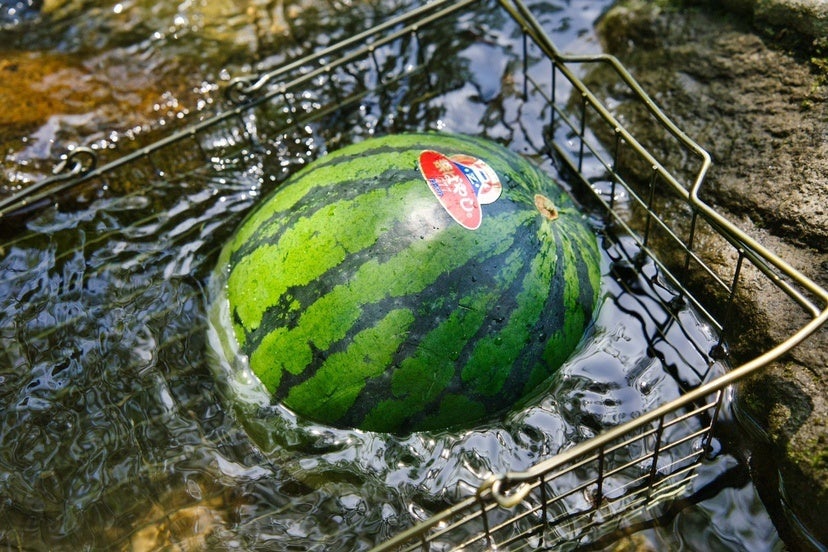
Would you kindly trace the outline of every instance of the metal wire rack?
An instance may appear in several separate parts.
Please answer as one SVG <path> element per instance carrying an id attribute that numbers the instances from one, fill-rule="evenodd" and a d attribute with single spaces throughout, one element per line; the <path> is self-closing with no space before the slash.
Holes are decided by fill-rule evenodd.
<path id="1" fill-rule="evenodd" d="M 611 230 L 636 244 L 638 252 L 626 259 L 634 269 L 646 256 L 680 294 L 667 300 L 689 303 L 709 320 L 724 346 L 744 278 L 762 278 L 796 310 L 805 314 L 801 326 L 782 341 L 712 381 L 691 387 L 682 396 L 523 471 L 493 475 L 470 497 L 400 533 L 375 550 L 535 549 L 600 543 L 601 536 L 624 527 L 641 517 L 655 517 L 673 502 L 687 495 L 695 472 L 712 440 L 727 387 L 776 360 L 828 321 L 828 293 L 744 233 L 701 199 L 700 191 L 711 162 L 709 155 L 666 117 L 616 58 L 606 55 L 574 56 L 560 53 L 530 10 L 519 0 L 499 0 L 498 17 L 507 18 L 519 32 L 499 93 L 486 103 L 484 118 L 508 111 L 516 114 L 504 139 L 520 152 L 543 159 L 554 159 L 581 201 L 600 207 Z M 465 71 L 454 57 L 462 47 L 445 27 L 474 35 L 481 0 L 437 0 L 259 76 L 233 80 L 215 111 L 186 118 L 177 129 L 135 140 L 113 152 L 79 147 L 68 153 L 52 176 L 0 200 L 0 221 L 13 219 L 33 208 L 65 198 L 65 191 L 108 189 L 128 174 L 131 181 L 217 165 L 231 153 L 253 152 L 275 161 L 266 167 L 277 182 L 315 155 L 306 148 L 309 140 L 327 150 L 365 135 L 438 127 L 453 116 L 452 95 L 465 85 Z M 657 156 L 651 144 L 642 144 L 584 82 L 584 73 L 594 69 L 619 83 L 665 138 Z M 726 263 L 708 258 L 703 244 L 712 239 L 732 251 Z M 520 120 L 545 121 L 542 125 L 521 125 Z M 622 206 L 616 203 L 621 194 L 630 199 Z M 455 117 L 454 130 L 465 130 Z"/>

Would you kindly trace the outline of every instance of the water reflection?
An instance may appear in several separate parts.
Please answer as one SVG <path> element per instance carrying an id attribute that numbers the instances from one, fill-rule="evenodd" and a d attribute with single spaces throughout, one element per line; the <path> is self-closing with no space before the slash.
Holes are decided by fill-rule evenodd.
<path id="1" fill-rule="evenodd" d="M 641 310 L 640 303 L 653 300 L 643 286 L 631 286 L 614 277 L 610 269 L 620 244 L 606 248 L 605 269 L 606 294 L 593 339 L 566 368 L 542 401 L 510 414 L 503 422 L 468 431 L 396 437 L 328 428 L 299 420 L 281 407 L 226 399 L 205 359 L 206 282 L 218 247 L 238 219 L 238 211 L 252 202 L 247 192 L 260 184 L 251 174 L 226 171 L 220 179 L 209 179 L 210 190 L 160 186 L 141 200 L 128 197 L 95 202 L 88 210 L 62 214 L 50 210 L 32 223 L 32 230 L 4 245 L 1 322 L 4 357 L 2 448 L 4 510 L 10 525 L 2 535 L 7 542 L 33 539 L 48 546 L 145 546 L 158 544 L 227 546 L 240 541 L 245 549 L 296 546 L 351 550 L 387 536 L 472 492 L 489 474 L 522 469 L 678 393 L 681 382 L 696 381 L 700 352 L 681 335 L 673 335 L 662 309 Z M 703 323 L 684 323 L 700 342 L 713 340 Z M 678 372 L 672 376 L 659 358 L 669 358 Z M 170 201 L 166 212 L 155 207 L 164 196 Z"/>
<path id="2" fill-rule="evenodd" d="M 46 2 L 22 1 L 0 4 L 0 98 L 4 107 L 0 114 L 0 143 L 4 144 L 2 169 L 6 184 L 0 192 L 48 176 L 58 156 L 74 145 L 87 145 L 105 151 L 126 138 L 164 126 L 190 112 L 210 107 L 216 86 L 239 74 L 266 70 L 325 45 L 353 35 L 415 2 L 325 2 L 306 0 L 282 2 L 256 1 L 180 2 L 53 0 Z"/>

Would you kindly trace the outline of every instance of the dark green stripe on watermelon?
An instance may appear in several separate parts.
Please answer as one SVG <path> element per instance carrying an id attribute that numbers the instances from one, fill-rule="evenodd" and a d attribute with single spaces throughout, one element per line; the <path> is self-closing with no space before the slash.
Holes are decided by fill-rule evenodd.
<path id="1" fill-rule="evenodd" d="M 530 393 L 570 356 L 590 322 L 599 291 L 599 256 L 595 238 L 562 189 L 534 165 L 494 143 L 469 137 L 441 134 L 408 134 L 369 140 L 328 155 L 286 181 L 247 218 L 223 252 L 220 266 L 227 271 L 227 298 L 233 322 L 232 331 L 251 368 L 274 397 L 297 413 L 326 424 L 382 431 L 407 431 L 469 424 L 506 409 Z M 418 155 L 426 149 L 478 157 L 494 168 L 505 188 L 499 200 L 484 206 L 481 228 L 469 230 L 456 223 L 437 201 L 417 167 Z M 536 193 L 551 199 L 559 215 L 553 221 L 535 206 Z"/>

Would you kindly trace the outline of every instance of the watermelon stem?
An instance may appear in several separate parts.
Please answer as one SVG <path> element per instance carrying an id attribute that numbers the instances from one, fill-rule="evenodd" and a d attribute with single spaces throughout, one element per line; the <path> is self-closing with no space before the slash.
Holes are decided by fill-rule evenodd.
<path id="1" fill-rule="evenodd" d="M 554 220 L 558 218 L 558 211 L 553 202 L 545 196 L 541 194 L 536 194 L 534 197 L 534 202 L 537 209 L 541 214 L 549 220 Z"/>

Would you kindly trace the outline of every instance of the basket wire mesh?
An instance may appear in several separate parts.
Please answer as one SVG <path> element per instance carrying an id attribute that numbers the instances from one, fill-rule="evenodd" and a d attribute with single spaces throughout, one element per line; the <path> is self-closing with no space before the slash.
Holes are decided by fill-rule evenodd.
<path id="1" fill-rule="evenodd" d="M 751 360 L 704 384 L 704 372 L 681 396 L 522 471 L 493 475 L 469 497 L 405 530 L 374 550 L 521 549 L 600 546 L 604 537 L 668 513 L 673 504 L 690 496 L 696 472 L 710 446 L 729 386 L 774 361 L 823 325 L 828 317 L 828 293 L 736 227 L 699 197 L 711 161 L 709 155 L 667 118 L 617 59 L 608 55 L 567 55 L 561 54 L 528 8 L 519 0 L 499 0 L 501 11 L 521 29 L 512 74 L 519 117 L 545 120 L 543 136 L 520 127 L 510 136 L 512 146 L 553 161 L 572 184 L 577 199 L 600 207 L 610 228 L 634 245 L 628 253 L 619 245 L 620 261 L 639 272 L 646 257 L 678 293 L 662 294 L 666 312 L 675 312 L 677 304 L 690 304 L 708 319 L 719 337 L 720 347 L 698 353 L 709 361 L 724 353 L 729 324 L 742 280 L 748 271 L 767 280 L 804 318 L 799 329 Z M 455 80 L 436 78 L 435 65 L 452 62 L 451 42 L 441 44 L 440 23 L 451 17 L 473 28 L 477 0 L 438 0 L 389 20 L 352 37 L 257 76 L 233 80 L 215 111 L 184 119 L 179 128 L 133 140 L 114 152 L 77 147 L 66 155 L 52 176 L 0 200 L 0 221 L 11 221 L 66 194 L 115 189 L 125 181 L 141 184 L 179 174 L 219 171 L 228 160 L 263 154 L 273 163 L 264 169 L 276 183 L 315 156 L 308 143 L 331 149 L 352 139 L 356 127 L 365 135 L 437 127 L 447 111 L 433 108 L 432 101 L 462 87 L 462 73 Z M 620 83 L 663 135 L 667 147 L 640 143 L 582 80 L 583 69 L 598 67 Z M 707 258 L 704 243 L 711 238 L 732 248 L 732 262 L 725 266 Z M 676 318 L 657 328 L 666 337 L 666 325 L 682 323 Z M 630 200 L 623 208 L 615 202 L 621 193 Z"/>

